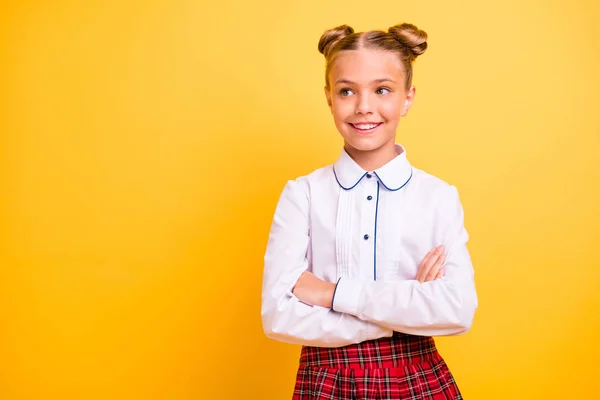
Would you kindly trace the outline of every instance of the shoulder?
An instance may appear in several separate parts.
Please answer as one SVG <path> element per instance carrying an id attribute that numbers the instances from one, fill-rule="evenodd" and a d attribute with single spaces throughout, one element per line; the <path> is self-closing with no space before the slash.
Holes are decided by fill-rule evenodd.
<path id="1" fill-rule="evenodd" d="M 309 173 L 287 181 L 283 190 L 283 194 L 291 195 L 297 197 L 309 199 L 311 191 L 315 188 L 323 187 L 324 185 L 328 185 L 334 182 L 333 164 L 331 164 L 317 169 Z"/>
<path id="2" fill-rule="evenodd" d="M 333 164 L 327 165 L 317 169 L 306 175 L 300 176 L 293 180 L 299 184 L 306 185 L 310 185 L 319 184 L 325 182 L 329 182 L 333 176 Z"/>
<path id="3" fill-rule="evenodd" d="M 464 223 L 464 210 L 456 187 L 440 178 L 419 169 L 413 167 L 413 178 L 415 178 L 417 195 L 420 203 L 432 213 L 434 219 L 440 226 L 455 227 L 451 229 L 459 229 L 456 227 L 463 227 Z"/>
<path id="4" fill-rule="evenodd" d="M 417 191 L 418 195 L 426 198 L 437 204 L 455 201 L 458 199 L 458 191 L 456 187 L 450 183 L 434 175 L 413 166 L 413 174 L 411 180 L 413 189 Z"/>
<path id="5" fill-rule="evenodd" d="M 329 184 L 334 179 L 333 168 L 333 164 L 316 169 L 308 174 L 300 176 L 294 179 L 288 181 L 286 186 L 296 186 L 303 189 L 307 191 L 313 186 L 318 185 Z"/>

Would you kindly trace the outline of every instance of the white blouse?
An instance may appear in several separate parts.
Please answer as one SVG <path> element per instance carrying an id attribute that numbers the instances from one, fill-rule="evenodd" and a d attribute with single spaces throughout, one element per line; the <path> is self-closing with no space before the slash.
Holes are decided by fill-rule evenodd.
<path id="1" fill-rule="evenodd" d="M 394 331 L 426 336 L 463 334 L 470 329 L 478 303 L 471 259 L 467 248 L 468 234 L 463 223 L 463 210 L 456 188 L 433 176 L 410 165 L 403 146 L 396 145 L 398 156 L 379 169 L 369 172 L 363 170 L 344 150 L 336 163 L 287 183 L 282 192 L 274 215 L 265 256 L 262 295 L 262 324 L 267 336 L 284 342 L 321 347 L 337 347 L 392 335 Z M 304 304 L 292 292 L 295 283 L 305 269 L 328 282 L 337 283 L 332 309 Z M 442 244 L 446 247 L 445 276 L 433 281 L 420 283 L 415 279 L 418 266 L 430 249 Z"/>

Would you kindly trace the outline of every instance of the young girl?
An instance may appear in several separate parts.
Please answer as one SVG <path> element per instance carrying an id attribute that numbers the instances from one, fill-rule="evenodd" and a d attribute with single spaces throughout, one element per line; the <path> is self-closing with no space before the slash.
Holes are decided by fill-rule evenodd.
<path id="1" fill-rule="evenodd" d="M 467 246 L 468 235 L 463 224 L 463 211 L 456 188 L 410 164 L 404 147 L 395 143 L 398 121 L 407 114 L 415 97 L 415 87 L 411 84 L 413 60 L 427 49 L 427 34 L 411 24 L 400 24 L 383 31 L 356 33 L 347 24 L 325 32 L 319 42 L 319 50 L 326 58 L 325 95 L 336 126 L 344 141 L 343 151 L 336 163 L 287 183 L 277 205 L 266 250 L 262 296 L 262 322 L 267 336 L 281 341 L 303 345 L 293 399 L 463 399 L 453 377 L 436 348 L 432 336 L 462 334 L 470 329 L 477 305 L 473 268 Z"/>

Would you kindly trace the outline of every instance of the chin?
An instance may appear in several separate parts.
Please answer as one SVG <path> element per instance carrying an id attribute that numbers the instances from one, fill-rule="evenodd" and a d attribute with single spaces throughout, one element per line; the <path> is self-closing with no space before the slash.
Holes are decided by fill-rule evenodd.
<path id="1" fill-rule="evenodd" d="M 365 152 L 377 150 L 378 149 L 385 145 L 386 141 L 378 140 L 372 140 L 376 138 L 360 138 L 359 137 L 357 141 L 355 137 L 349 140 L 345 138 L 345 143 L 349 146 L 356 150 Z"/>

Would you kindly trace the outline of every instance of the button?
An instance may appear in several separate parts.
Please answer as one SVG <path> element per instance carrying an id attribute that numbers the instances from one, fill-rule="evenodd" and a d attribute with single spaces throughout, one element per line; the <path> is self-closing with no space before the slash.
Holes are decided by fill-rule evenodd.
<path id="1" fill-rule="evenodd" d="M 366 176 L 369 180 L 372 176 L 371 174 L 367 173 Z"/>
<path id="2" fill-rule="evenodd" d="M 370 200 L 368 201 L 372 200 L 372 196 L 370 194 L 367 198 L 367 200 Z"/>
<path id="3" fill-rule="evenodd" d="M 363 240 L 368 240 L 369 239 L 369 235 L 367 234 L 365 234 L 363 238 L 365 239 Z"/>

